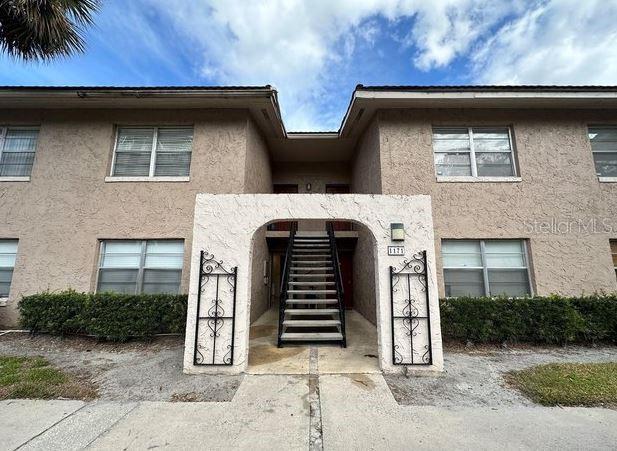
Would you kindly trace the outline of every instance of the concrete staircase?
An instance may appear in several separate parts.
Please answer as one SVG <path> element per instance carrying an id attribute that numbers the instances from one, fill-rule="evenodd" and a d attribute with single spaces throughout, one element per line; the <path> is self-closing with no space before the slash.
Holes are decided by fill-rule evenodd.
<path id="1" fill-rule="evenodd" d="M 333 253 L 337 248 L 333 249 L 329 235 L 325 232 L 295 232 L 295 236 L 291 236 L 292 244 L 287 285 L 284 309 L 281 310 L 283 316 L 279 344 L 298 342 L 338 342 L 345 346 L 344 318 L 341 308 L 342 295 L 337 287 L 337 279 L 340 275 L 335 272 L 338 259 Z"/>

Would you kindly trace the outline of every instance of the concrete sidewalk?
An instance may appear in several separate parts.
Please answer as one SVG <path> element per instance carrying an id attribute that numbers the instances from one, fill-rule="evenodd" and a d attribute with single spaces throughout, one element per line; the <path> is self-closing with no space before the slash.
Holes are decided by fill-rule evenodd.
<path id="1" fill-rule="evenodd" d="M 605 409 L 522 407 L 470 407 L 458 408 L 398 406 L 382 376 L 375 374 L 317 375 L 320 418 L 312 418 L 309 400 L 309 376 L 246 375 L 232 402 L 191 403 L 143 402 L 137 403 L 21 400 L 0 402 L 0 449 L 26 449 L 65 450 L 89 448 L 94 449 L 149 449 L 156 448 L 179 449 L 309 449 L 309 437 L 321 433 L 323 449 L 496 449 L 614 449 L 617 442 L 617 411 Z M 310 447 L 318 449 L 320 441 L 313 440 Z"/>

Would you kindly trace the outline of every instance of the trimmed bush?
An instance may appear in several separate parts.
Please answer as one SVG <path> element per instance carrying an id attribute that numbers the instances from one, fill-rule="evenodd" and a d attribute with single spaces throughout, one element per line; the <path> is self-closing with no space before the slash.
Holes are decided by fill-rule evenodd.
<path id="1" fill-rule="evenodd" d="M 57 293 L 47 292 L 24 297 L 19 303 L 22 326 L 34 332 L 44 332 L 56 335 L 62 335 L 82 333 L 113 341 L 125 341 L 132 337 L 146 339 L 160 333 L 182 333 L 185 327 L 187 295 L 128 295 L 113 293 L 79 293 L 71 290 Z"/>
<path id="2" fill-rule="evenodd" d="M 597 295 L 581 297 L 565 297 L 553 295 L 545 297 L 505 298 L 499 297 L 464 297 L 444 299 L 440 300 L 442 335 L 449 339 L 484 343 L 495 342 L 524 342 L 540 344 L 591 343 L 598 342 L 617 343 L 617 295 Z"/>

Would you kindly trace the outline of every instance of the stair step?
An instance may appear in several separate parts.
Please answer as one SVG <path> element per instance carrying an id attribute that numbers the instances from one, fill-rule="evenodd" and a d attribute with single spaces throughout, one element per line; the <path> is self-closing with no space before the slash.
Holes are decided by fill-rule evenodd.
<path id="1" fill-rule="evenodd" d="M 301 290 L 291 289 L 293 290 L 288 290 L 286 291 L 290 294 L 334 294 L 338 291 L 334 290 Z"/>
<path id="2" fill-rule="evenodd" d="M 330 333 L 312 332 L 308 332 L 294 333 L 286 332 L 281 335 L 281 339 L 284 341 L 341 341 L 343 338 L 341 333 Z"/>
<path id="3" fill-rule="evenodd" d="M 294 263 L 309 264 L 332 264 L 332 260 L 299 260 L 293 259 L 292 262 L 292 267 Z"/>
<path id="4" fill-rule="evenodd" d="M 292 258 L 294 259 L 301 258 L 305 259 L 308 258 L 332 258 L 331 254 L 292 254 Z"/>
<path id="5" fill-rule="evenodd" d="M 317 249 L 310 247 L 312 248 L 294 248 L 294 254 L 301 253 L 306 253 L 325 252 L 323 251 L 327 248 L 321 249 L 322 248 Z"/>
<path id="6" fill-rule="evenodd" d="M 329 239 L 325 238 L 321 239 L 317 238 L 316 239 L 306 238 L 297 238 L 293 241 L 296 243 L 302 243 L 302 244 L 306 243 L 327 244 L 329 243 Z"/>
<path id="7" fill-rule="evenodd" d="M 334 327 L 341 325 L 340 320 L 293 320 L 287 319 L 283 321 L 283 326 L 294 327 Z"/>
<path id="8" fill-rule="evenodd" d="M 325 243 L 300 243 L 294 242 L 294 247 L 299 248 L 329 248 L 330 246 L 329 244 Z"/>
<path id="9" fill-rule="evenodd" d="M 316 270 L 324 270 L 333 271 L 333 270 L 332 266 L 326 267 L 306 267 L 296 266 L 292 266 L 291 269 L 291 271 L 296 271 L 300 270 L 304 271 L 311 270 L 311 271 Z"/>
<path id="10" fill-rule="evenodd" d="M 301 238 L 314 238 L 318 237 L 323 238 L 327 238 L 328 236 L 329 235 L 325 232 L 319 231 L 298 231 L 295 236 Z"/>
<path id="11" fill-rule="evenodd" d="M 337 304 L 339 300 L 335 299 L 300 299 L 294 298 L 292 299 L 286 299 L 286 304 Z"/>
<path id="12" fill-rule="evenodd" d="M 306 281 L 302 282 L 292 281 L 293 282 L 288 282 L 289 285 L 305 285 L 303 286 L 309 285 L 313 286 L 320 285 L 335 285 L 334 281 L 329 282 L 327 281 Z"/>
<path id="13" fill-rule="evenodd" d="M 301 309 L 297 309 L 289 308 L 284 311 L 286 314 L 304 316 L 328 315 L 335 314 L 339 313 L 338 309 L 307 309 L 309 308 Z"/>
<path id="14" fill-rule="evenodd" d="M 296 278 L 317 278 L 315 277 L 324 278 L 330 278 L 334 277 L 334 273 L 326 273 L 322 274 L 290 274 L 291 277 Z"/>

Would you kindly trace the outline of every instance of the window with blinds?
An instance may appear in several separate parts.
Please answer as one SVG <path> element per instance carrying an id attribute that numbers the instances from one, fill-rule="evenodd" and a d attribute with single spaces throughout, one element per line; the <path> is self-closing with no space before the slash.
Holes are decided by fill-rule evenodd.
<path id="1" fill-rule="evenodd" d="M 596 172 L 599 177 L 606 177 L 617 178 L 617 126 L 607 127 L 589 127 L 588 132 L 588 136 L 590 140 L 592 149 Z"/>
<path id="2" fill-rule="evenodd" d="M 110 291 L 129 294 L 150 293 L 170 293 L 175 294 L 179 293 L 184 252 L 182 240 L 109 240 L 101 242 L 101 251 L 98 282 L 98 292 Z"/>
<path id="3" fill-rule="evenodd" d="M 193 137 L 193 127 L 119 127 L 117 134 L 112 175 L 120 177 L 168 177 L 189 176 L 190 167 Z"/>
<path id="4" fill-rule="evenodd" d="M 439 127 L 433 129 L 433 144 L 435 168 L 438 176 L 498 177 L 507 177 L 516 175 L 510 132 L 510 128 L 490 127 L 477 127 L 453 128 Z"/>
<path id="5" fill-rule="evenodd" d="M 442 253 L 446 296 L 450 297 L 465 296 L 493 296 L 504 295 L 513 297 L 531 294 L 525 241 L 520 240 L 442 240 Z"/>
<path id="6" fill-rule="evenodd" d="M 9 295 L 17 251 L 18 240 L 8 240 L 2 239 L 0 242 L 0 298 L 5 298 Z"/>
<path id="7" fill-rule="evenodd" d="M 38 128 L 30 128 L 18 127 L 12 128 L 0 128 L 0 177 L 26 177 L 31 175 L 38 136 Z"/>

